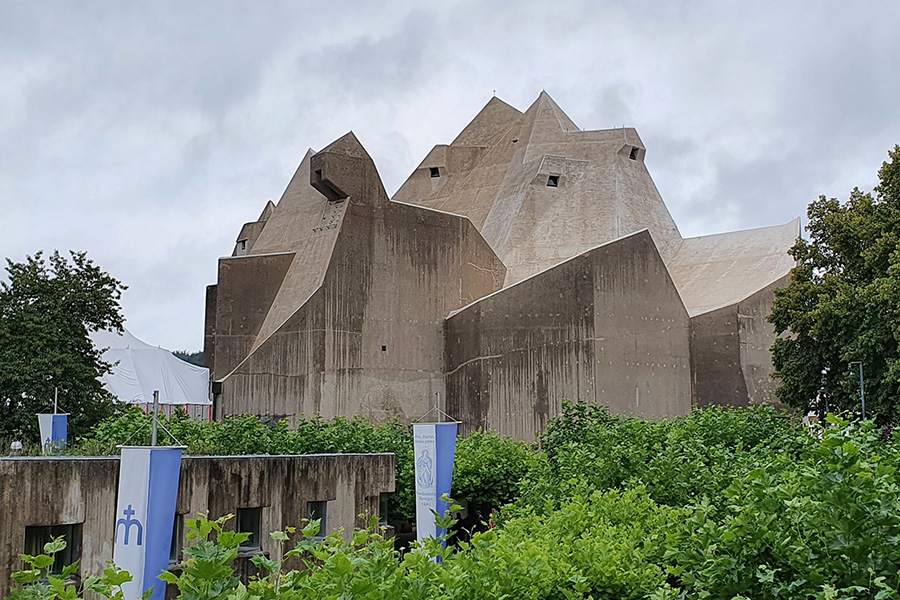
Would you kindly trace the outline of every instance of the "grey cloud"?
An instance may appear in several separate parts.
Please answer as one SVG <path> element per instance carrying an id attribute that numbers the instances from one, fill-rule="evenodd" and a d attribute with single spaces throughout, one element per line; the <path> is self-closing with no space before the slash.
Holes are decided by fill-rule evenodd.
<path id="1" fill-rule="evenodd" d="M 449 142 L 496 91 L 499 97 L 524 110 L 544 88 L 585 129 L 635 126 L 648 148 L 647 164 L 681 229 L 687 235 L 784 222 L 804 212 L 807 203 L 821 193 L 842 197 L 855 185 L 870 186 L 887 149 L 900 140 L 900 120 L 897 116 L 900 7 L 894 2 L 801 4 L 778 2 L 560 2 L 548 11 L 546 2 L 496 3 L 465 1 L 430 5 L 396 2 L 309 3 L 305 2 L 4 3 L 0 8 L 0 254 L 19 260 L 41 248 L 81 249 L 131 286 L 125 297 L 126 316 L 134 333 L 163 346 L 197 349 L 201 346 L 204 285 L 214 280 L 217 256 L 229 253 L 242 222 L 255 219 L 267 199 L 276 200 L 308 147 L 320 148 L 352 128 L 378 165 L 391 194 L 434 144 Z"/>

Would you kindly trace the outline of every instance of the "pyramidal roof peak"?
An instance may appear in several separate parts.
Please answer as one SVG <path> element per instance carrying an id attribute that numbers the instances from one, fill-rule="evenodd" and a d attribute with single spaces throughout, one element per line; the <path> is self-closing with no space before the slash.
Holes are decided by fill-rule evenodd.
<path id="1" fill-rule="evenodd" d="M 556 120 L 561 130 L 565 132 L 575 132 L 581 130 L 559 106 L 545 90 L 542 90 L 538 97 L 526 111 L 526 115 L 534 111 L 534 120 L 546 120 L 551 113 Z"/>
<path id="2" fill-rule="evenodd" d="M 370 158 L 368 154 L 352 130 L 351 130 L 318 152 L 321 153 L 327 153 L 340 154 L 360 158 Z"/>
<path id="3" fill-rule="evenodd" d="M 450 144 L 454 146 L 470 146 L 479 147 L 490 146 L 495 142 L 522 116 L 521 112 L 494 95 L 474 118 Z"/>

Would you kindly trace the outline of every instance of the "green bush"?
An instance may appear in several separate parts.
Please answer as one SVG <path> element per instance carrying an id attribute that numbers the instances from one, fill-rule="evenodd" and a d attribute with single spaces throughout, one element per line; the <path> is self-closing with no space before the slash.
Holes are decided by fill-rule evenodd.
<path id="1" fill-rule="evenodd" d="M 736 597 L 760 599 L 797 598 L 898 598 L 896 589 L 900 586 L 900 481 L 897 474 L 900 461 L 896 443 L 888 443 L 871 422 L 852 428 L 848 422 L 829 416 L 832 426 L 824 431 L 822 442 L 798 459 L 782 455 L 772 463 L 753 470 L 732 485 L 727 492 L 728 505 L 725 509 L 706 504 L 696 507 L 689 518 L 672 526 L 666 556 L 669 571 L 692 596 L 727 599 Z"/>
<path id="2" fill-rule="evenodd" d="M 565 499 L 594 490 L 643 487 L 655 501 L 672 506 L 684 506 L 705 498 L 716 505 L 724 502 L 726 489 L 735 479 L 779 456 L 796 457 L 813 443 L 810 437 L 804 430 L 793 427 L 787 418 L 770 407 L 762 406 L 739 410 L 713 407 L 695 410 L 685 417 L 654 421 L 610 414 L 605 407 L 581 403 L 564 403 L 561 415 L 549 423 L 547 431 L 539 441 L 545 457 L 536 461 L 522 481 L 519 505 L 552 508 Z"/>
<path id="3" fill-rule="evenodd" d="M 181 410 L 170 418 L 160 417 L 158 432 L 158 444 L 184 444 L 188 455 L 212 455 L 356 453 L 395 453 L 395 493 L 390 496 L 388 510 L 392 520 L 413 522 L 414 518 L 414 485 L 413 441 L 410 427 L 398 421 L 377 426 L 362 418 L 337 417 L 331 422 L 318 417 L 299 421 L 295 429 L 291 429 L 285 420 L 268 426 L 252 415 L 229 416 L 218 422 L 199 421 L 190 418 Z M 533 453 L 527 444 L 476 431 L 472 436 L 458 440 L 455 465 L 454 496 L 464 501 L 498 508 L 517 498 L 519 481 L 530 465 Z M 135 407 L 104 421 L 67 451 L 72 454 L 113 455 L 118 453 L 117 444 L 149 444 L 151 436 L 151 417 Z"/>
<path id="4" fill-rule="evenodd" d="M 488 507 L 492 509 L 500 508 L 517 499 L 520 481 L 532 465 L 536 455 L 530 445 L 508 438 L 503 438 L 492 432 L 486 433 L 479 430 L 472 433 L 469 437 L 460 439 L 457 444 L 453 480 L 453 496 L 458 499 L 464 499 L 469 503 Z"/>
<path id="5" fill-rule="evenodd" d="M 414 520 L 414 473 L 411 429 L 398 421 L 377 426 L 364 419 L 338 417 L 329 423 L 320 417 L 300 421 L 295 429 L 291 429 L 285 420 L 268 426 L 252 415 L 229 416 L 220 421 L 202 421 L 190 418 L 182 411 L 178 411 L 171 417 L 159 416 L 158 443 L 184 445 L 188 455 L 288 455 L 334 453 L 394 453 L 396 470 L 395 493 L 391 495 L 388 505 L 389 516 L 396 520 Z M 130 408 L 115 417 L 101 422 L 90 434 L 79 439 L 67 452 L 78 455 L 118 455 L 117 444 L 149 445 L 151 438 L 151 417 L 137 408 Z"/>
<path id="6" fill-rule="evenodd" d="M 182 573 L 162 576 L 177 587 L 182 600 L 290 600 L 350 598 L 367 600 L 584 599 L 837 600 L 900 600 L 900 434 L 890 440 L 870 423 L 852 424 L 833 417 L 820 442 L 803 430 L 793 430 L 772 412 L 762 409 L 747 412 L 703 411 L 659 425 L 574 408 L 575 414 L 562 418 L 546 440 L 546 453 L 536 458 L 515 443 L 482 434 L 472 437 L 461 463 L 478 464 L 493 452 L 527 459 L 533 473 L 541 461 L 557 460 L 573 473 L 572 457 L 587 461 L 584 454 L 572 454 L 581 434 L 584 447 L 612 439 L 636 441 L 636 458 L 623 467 L 628 448 L 610 449 L 611 460 L 597 452 L 581 473 L 582 482 L 560 479 L 568 493 L 530 507 L 521 500 L 503 510 L 496 527 L 477 533 L 454 549 L 431 539 L 402 555 L 380 535 L 374 523 L 344 540 L 339 532 L 317 543 L 318 523 L 271 534 L 283 551 L 252 559 L 263 574 L 244 585 L 237 580 L 232 565 L 240 537 L 222 528 L 228 516 L 213 522 L 203 517 L 187 521 L 190 543 Z M 20 586 L 11 595 L 16 600 L 76 600 L 78 593 L 59 580 L 41 583 L 53 558 L 25 557 L 26 569 L 13 577 Z M 663 443 L 678 444 L 687 456 L 667 489 L 659 471 L 672 457 L 661 456 L 655 468 L 651 450 Z M 699 465 L 707 465 L 717 474 L 728 464 L 737 470 L 730 478 L 721 473 L 709 493 L 702 493 L 703 479 L 684 488 L 689 473 L 698 473 Z M 341 440 L 354 439 L 355 426 L 344 424 L 328 435 Z M 654 500 L 653 493 L 674 499 L 685 493 L 692 500 L 681 505 Z M 107 598 L 115 594 L 114 586 L 88 578 Z M 655 484 L 655 492 L 637 482 L 642 478 Z M 124 576 L 114 568 L 108 572 L 115 582 Z M 449 529 L 454 522 L 445 516 L 438 524 Z M 610 489 L 590 489 L 600 481 Z"/>

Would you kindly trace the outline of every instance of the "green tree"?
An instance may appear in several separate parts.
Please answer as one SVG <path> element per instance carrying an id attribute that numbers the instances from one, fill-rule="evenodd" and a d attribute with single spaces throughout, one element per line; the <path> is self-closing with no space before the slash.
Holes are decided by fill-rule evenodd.
<path id="1" fill-rule="evenodd" d="M 789 252 L 797 261 L 788 286 L 775 292 L 776 298 L 769 319 L 780 336 L 772 348 L 777 377 L 781 380 L 779 398 L 787 404 L 805 410 L 813 408 L 824 414 L 826 407 L 832 411 L 847 410 L 858 412 L 860 405 L 858 362 L 864 366 L 867 415 L 875 414 L 880 422 L 895 422 L 900 416 L 900 245 L 900 146 L 895 146 L 879 171 L 879 183 L 870 194 L 854 189 L 846 203 L 822 197 L 808 206 L 810 241 L 800 239 Z M 816 400 L 820 388 L 825 391 L 820 400 Z"/>
<path id="2" fill-rule="evenodd" d="M 0 439 L 37 440 L 37 423 L 35 413 L 52 411 L 54 390 L 58 390 L 60 410 L 70 413 L 69 428 L 70 437 L 84 433 L 114 410 L 114 399 L 102 386 L 98 378 L 110 370 L 112 366 L 102 361 L 100 352 L 89 339 L 89 332 L 122 328 L 120 298 L 125 286 L 95 265 L 83 252 L 70 252 L 71 261 L 56 251 L 46 259 L 41 251 L 19 264 L 7 259 L 8 281 L 0 282 Z"/>
<path id="3" fill-rule="evenodd" d="M 186 350 L 177 350 L 172 352 L 173 355 L 184 361 L 199 367 L 205 367 L 204 362 L 204 352 L 202 351 L 191 352 Z"/>

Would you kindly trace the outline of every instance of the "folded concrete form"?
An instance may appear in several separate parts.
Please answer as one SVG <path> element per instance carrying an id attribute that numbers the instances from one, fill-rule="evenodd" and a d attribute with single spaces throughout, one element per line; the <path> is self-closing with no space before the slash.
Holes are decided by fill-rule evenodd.
<path id="1" fill-rule="evenodd" d="M 527 440 L 542 429 L 566 398 L 606 404 L 612 411 L 658 417 L 685 414 L 693 404 L 743 405 L 775 399 L 769 350 L 775 333 L 766 320 L 775 287 L 785 284 L 793 263 L 787 252 L 799 235 L 799 219 L 779 227 L 682 239 L 644 164 L 645 147 L 634 129 L 581 131 L 544 92 L 524 114 L 494 97 L 450 145 L 436 146 L 390 200 L 371 159 L 351 132 L 318 153 L 308 152 L 277 205 L 267 204 L 259 220 L 243 226 L 232 257 L 220 259 L 218 283 L 207 290 L 206 356 L 214 377 L 218 414 L 249 413 L 292 420 L 302 415 L 362 415 L 377 421 L 418 418 L 438 402 L 463 423 L 463 431 L 485 426 Z"/>

